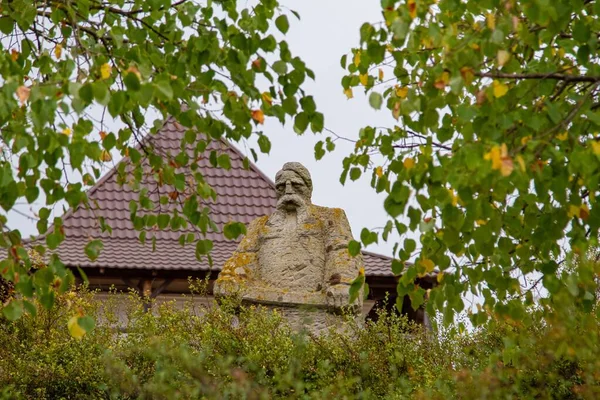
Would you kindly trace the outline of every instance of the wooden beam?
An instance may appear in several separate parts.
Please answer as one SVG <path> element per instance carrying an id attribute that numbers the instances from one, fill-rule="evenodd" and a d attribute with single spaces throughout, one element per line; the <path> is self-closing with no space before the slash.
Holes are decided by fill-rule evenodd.
<path id="1" fill-rule="evenodd" d="M 162 291 L 166 289 L 169 284 L 172 283 L 173 279 L 165 279 L 164 282 L 155 289 L 152 292 L 149 297 L 153 299 L 157 297 Z"/>

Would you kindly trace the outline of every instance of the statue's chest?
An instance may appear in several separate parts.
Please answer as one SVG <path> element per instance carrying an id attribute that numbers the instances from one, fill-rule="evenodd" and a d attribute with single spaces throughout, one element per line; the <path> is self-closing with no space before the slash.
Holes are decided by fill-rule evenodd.
<path id="1" fill-rule="evenodd" d="M 278 226 L 271 226 L 263 237 L 263 241 L 258 255 L 261 275 L 262 279 L 278 287 L 299 290 L 316 290 L 323 281 L 325 265 L 325 239 L 321 227 L 310 224 L 282 224 Z"/>

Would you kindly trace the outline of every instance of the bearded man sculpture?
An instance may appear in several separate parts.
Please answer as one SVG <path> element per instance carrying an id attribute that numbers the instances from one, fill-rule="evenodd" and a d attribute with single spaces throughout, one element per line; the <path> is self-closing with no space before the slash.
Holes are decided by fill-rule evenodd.
<path id="1" fill-rule="evenodd" d="M 342 209 L 316 206 L 311 203 L 312 183 L 308 170 L 300 163 L 288 162 L 276 175 L 277 206 L 272 215 L 260 217 L 250 223 L 247 233 L 232 256 L 224 265 L 214 286 L 214 292 L 217 297 L 239 295 L 244 302 L 259 304 L 276 309 L 286 315 L 293 326 L 315 332 L 340 323 L 340 311 L 345 310 L 356 315 L 361 311 L 362 295 L 350 305 L 349 284 L 360 274 L 364 274 L 361 256 L 352 257 L 348 251 L 348 243 L 352 238 L 351 230 L 345 213 Z"/>

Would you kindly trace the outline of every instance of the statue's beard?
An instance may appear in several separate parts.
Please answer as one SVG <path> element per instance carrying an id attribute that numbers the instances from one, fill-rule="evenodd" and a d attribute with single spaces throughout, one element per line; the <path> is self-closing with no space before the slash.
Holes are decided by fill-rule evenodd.
<path id="1" fill-rule="evenodd" d="M 297 194 L 286 194 L 279 198 L 277 204 L 277 209 L 285 211 L 295 211 L 298 209 L 306 206 L 306 200 L 301 196 Z"/>

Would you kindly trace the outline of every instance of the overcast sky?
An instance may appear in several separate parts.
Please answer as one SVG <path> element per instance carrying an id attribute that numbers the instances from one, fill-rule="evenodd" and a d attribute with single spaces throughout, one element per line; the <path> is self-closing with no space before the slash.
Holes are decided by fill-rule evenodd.
<path id="1" fill-rule="evenodd" d="M 341 56 L 359 45 L 359 28 L 365 22 L 378 22 L 382 20 L 380 3 L 376 1 L 283 1 L 285 5 L 299 12 L 301 21 L 291 18 L 291 27 L 286 38 L 294 55 L 300 56 L 315 73 L 316 81 L 308 80 L 304 88 L 315 97 L 317 107 L 325 116 L 325 126 L 338 134 L 356 140 L 360 128 L 366 126 L 393 126 L 396 122 L 387 110 L 375 111 L 370 107 L 366 98 L 360 89 L 354 88 L 354 99 L 347 100 L 341 85 L 341 78 L 346 74 L 339 64 Z M 349 219 L 354 236 L 358 238 L 363 227 L 382 227 L 387 220 L 383 205 L 384 197 L 376 194 L 370 186 L 370 172 L 354 183 L 349 178 L 344 187 L 339 182 L 343 157 L 352 151 L 353 145 L 343 141 L 336 141 L 336 150 L 317 162 L 314 157 L 314 146 L 317 141 L 323 139 L 325 135 L 315 135 L 309 132 L 301 136 L 296 135 L 291 124 L 283 127 L 276 121 L 269 121 L 264 128 L 272 143 L 270 156 L 261 155 L 257 164 L 271 178 L 286 161 L 300 161 L 311 171 L 314 185 L 313 202 L 318 205 L 344 208 Z M 368 250 L 391 256 L 394 238 L 390 236 L 390 242 L 369 246 Z"/>
<path id="2" fill-rule="evenodd" d="M 307 80 L 304 90 L 315 97 L 318 110 L 325 114 L 325 126 L 338 134 L 351 139 L 356 139 L 360 128 L 367 125 L 378 126 L 393 126 L 395 122 L 387 110 L 377 111 L 370 108 L 362 91 L 355 87 L 353 99 L 347 100 L 340 85 L 344 71 L 340 65 L 340 57 L 359 44 L 359 28 L 363 22 L 377 22 L 381 20 L 379 1 L 338 0 L 323 1 L 283 1 L 284 5 L 300 13 L 301 21 L 289 14 L 291 27 L 286 37 L 293 54 L 301 57 L 316 74 L 316 81 Z M 336 150 L 317 162 L 314 157 L 314 144 L 325 137 L 308 132 L 301 136 L 295 135 L 291 123 L 283 127 L 275 119 L 266 121 L 264 131 L 273 143 L 270 155 L 259 155 L 258 167 L 272 178 L 286 161 L 300 161 L 311 171 L 314 186 L 313 202 L 318 205 L 344 208 L 350 221 L 354 235 L 357 239 L 363 227 L 375 228 L 383 226 L 387 220 L 382 204 L 384 197 L 376 194 L 369 184 L 370 173 L 356 182 L 348 181 L 344 187 L 339 182 L 343 157 L 351 152 L 353 145 L 338 140 Z M 34 222 L 12 211 L 9 215 L 9 226 L 13 229 L 18 228 L 26 236 L 37 233 Z M 371 246 L 367 249 L 391 256 L 393 244 L 393 236 L 389 242 Z M 30 206 L 20 204 L 16 209 L 31 215 Z"/>

